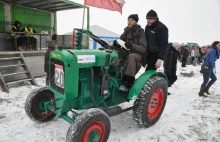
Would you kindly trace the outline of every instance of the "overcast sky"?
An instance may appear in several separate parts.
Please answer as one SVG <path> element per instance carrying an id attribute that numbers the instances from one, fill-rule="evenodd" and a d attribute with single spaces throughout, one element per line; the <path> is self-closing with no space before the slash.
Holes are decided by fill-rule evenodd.
<path id="1" fill-rule="evenodd" d="M 149 10 L 154 9 L 158 14 L 160 21 L 164 23 L 168 27 L 169 31 L 169 41 L 174 43 L 174 41 L 187 43 L 188 42 L 196 42 L 200 44 L 200 45 L 209 44 L 215 40 L 220 40 L 220 0 L 125 0 L 126 2 L 123 8 L 123 12 L 122 16 L 119 12 L 108 11 L 108 10 L 90 7 L 90 25 L 98 25 L 116 33 L 121 34 L 126 26 L 127 24 L 127 17 L 131 14 L 139 14 L 139 23 L 144 29 L 146 25 L 146 14 Z M 83 10 L 71 10 L 58 12 L 57 16 L 58 20 L 58 34 L 62 34 L 66 33 L 71 32 L 74 27 L 81 28 L 82 24 Z M 83 0 L 72 0 L 72 1 L 83 4 Z"/>

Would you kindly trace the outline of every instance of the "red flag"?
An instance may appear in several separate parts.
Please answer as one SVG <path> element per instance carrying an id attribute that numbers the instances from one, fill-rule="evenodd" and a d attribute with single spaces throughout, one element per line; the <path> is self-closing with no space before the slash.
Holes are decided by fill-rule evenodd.
<path id="1" fill-rule="evenodd" d="M 87 5 L 99 8 L 107 9 L 113 11 L 119 11 L 122 15 L 122 8 L 125 2 L 124 0 L 85 0 L 85 5 Z"/>

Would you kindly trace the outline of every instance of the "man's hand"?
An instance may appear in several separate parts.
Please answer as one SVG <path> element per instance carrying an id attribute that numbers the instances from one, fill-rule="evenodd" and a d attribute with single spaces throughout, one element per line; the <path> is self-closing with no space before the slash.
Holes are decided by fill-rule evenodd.
<path id="1" fill-rule="evenodd" d="M 132 49 L 133 48 L 133 44 L 130 42 L 126 42 L 125 45 L 128 49 Z"/>
<path id="2" fill-rule="evenodd" d="M 160 68 L 162 63 L 162 60 L 160 59 L 158 59 L 155 65 L 156 69 Z"/>

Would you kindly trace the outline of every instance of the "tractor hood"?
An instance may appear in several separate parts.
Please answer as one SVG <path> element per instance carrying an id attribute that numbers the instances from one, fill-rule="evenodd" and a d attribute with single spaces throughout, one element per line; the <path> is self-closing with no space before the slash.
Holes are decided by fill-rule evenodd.
<path id="1" fill-rule="evenodd" d="M 56 59 L 56 60 L 60 60 L 65 63 L 75 64 L 74 65 L 75 67 L 82 68 L 93 66 L 104 66 L 105 64 L 106 54 L 105 50 L 97 50 L 83 49 L 79 50 L 75 49 L 76 50 L 56 50 L 51 52 L 50 57 Z M 116 52 L 112 52 L 111 57 L 111 58 L 116 57 L 118 57 L 118 55 Z"/>

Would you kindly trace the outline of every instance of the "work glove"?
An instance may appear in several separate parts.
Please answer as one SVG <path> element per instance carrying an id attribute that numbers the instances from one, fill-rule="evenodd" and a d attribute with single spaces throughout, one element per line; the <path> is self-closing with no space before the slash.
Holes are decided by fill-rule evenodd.
<path id="1" fill-rule="evenodd" d="M 131 42 L 126 42 L 125 45 L 127 48 L 128 49 L 132 50 L 133 46 L 133 43 Z"/>

